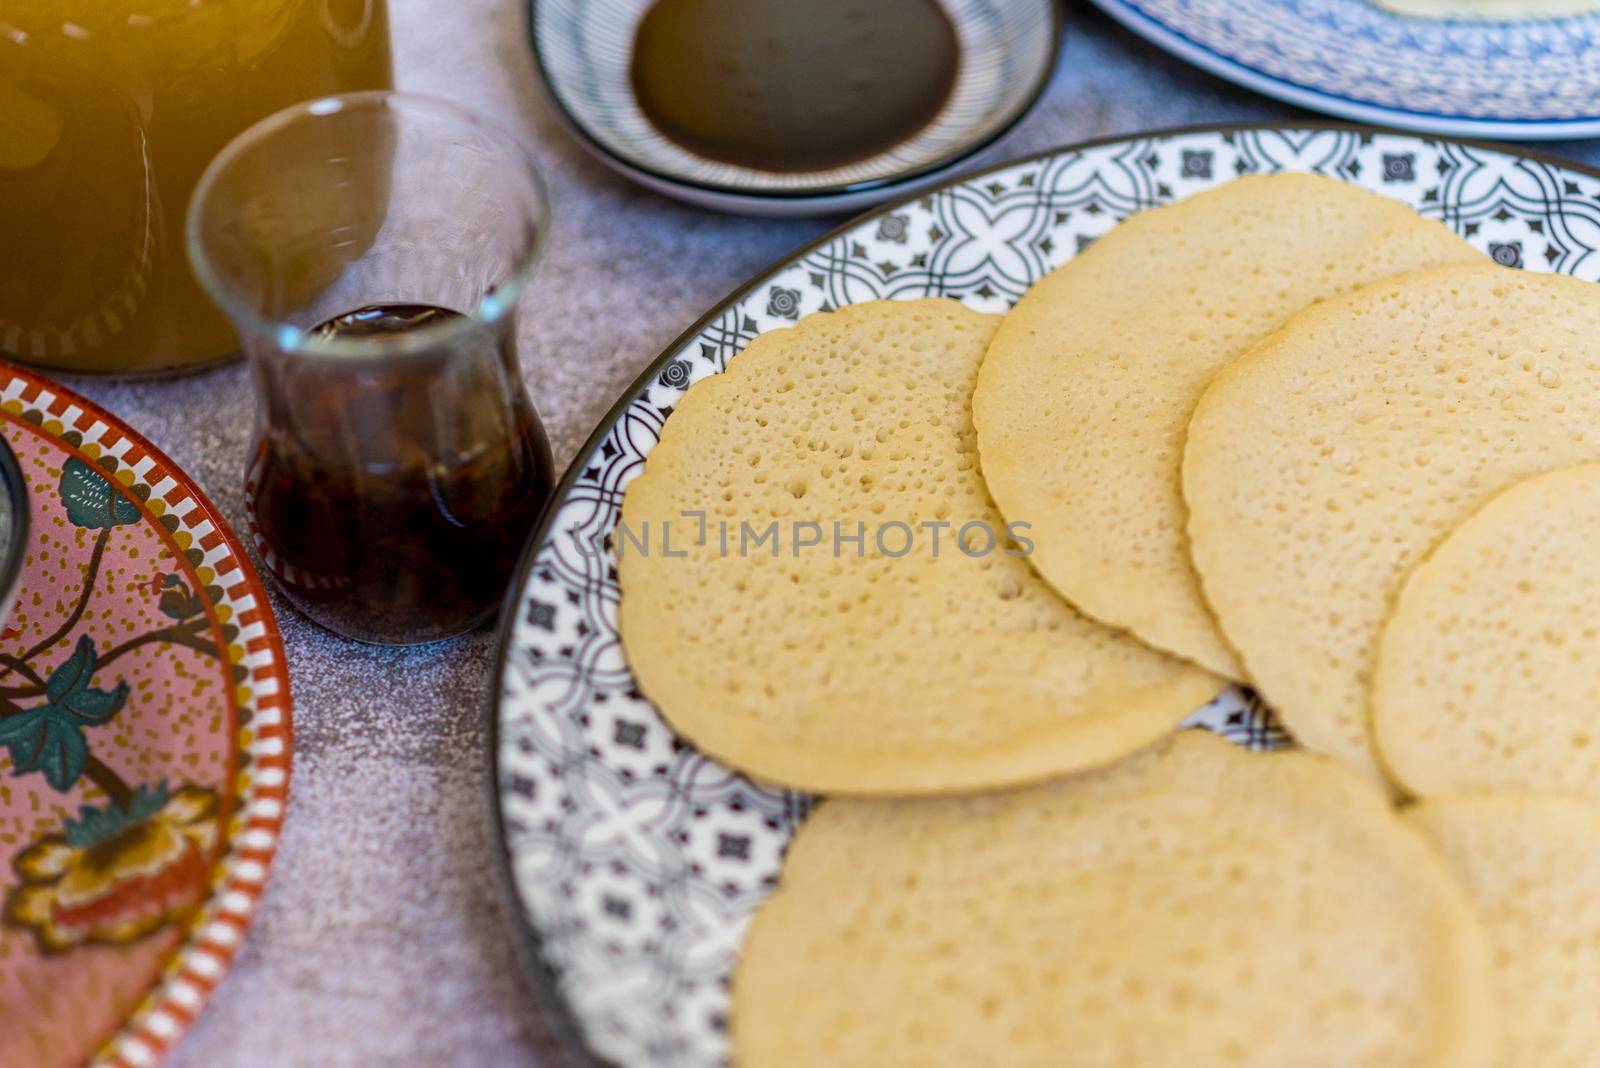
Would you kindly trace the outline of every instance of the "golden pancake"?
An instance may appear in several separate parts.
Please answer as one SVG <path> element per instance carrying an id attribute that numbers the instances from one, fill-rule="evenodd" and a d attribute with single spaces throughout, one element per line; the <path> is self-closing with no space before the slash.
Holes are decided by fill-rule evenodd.
<path id="1" fill-rule="evenodd" d="M 1463 795 L 1424 802 L 1409 811 L 1410 818 L 1433 840 L 1464 885 L 1483 920 L 1491 952 L 1496 996 L 1501 1006 L 1503 1046 L 1494 1063 L 1498 1068 L 1594 1068 L 1600 1059 L 1600 945 L 1600 807 L 1579 799 Z"/>
<path id="2" fill-rule="evenodd" d="M 1408 791 L 1422 796 L 1471 791 L 1552 792 L 1600 797 L 1600 620 L 1594 605 L 1600 580 L 1600 464 L 1554 470 L 1506 490 L 1456 529 L 1409 576 L 1383 633 L 1372 691 L 1373 735 L 1386 770 Z"/>
<path id="3" fill-rule="evenodd" d="M 790 845 L 780 885 L 754 917 L 734 977 L 731 1029 L 737 1068 L 970 1068 L 980 1065 L 1070 1068 L 1482 1068 L 1490 1064 L 1497 1023 L 1482 933 L 1462 891 L 1424 840 L 1395 815 L 1379 789 L 1331 759 L 1302 752 L 1250 753 L 1203 731 L 1187 731 L 1109 769 L 1017 790 L 967 798 L 822 802 Z"/>
<path id="4" fill-rule="evenodd" d="M 1004 516 L 1033 524 L 1037 549 L 1032 562 L 1063 595 L 1083 612 L 1233 679 L 1243 676 L 1201 596 L 1185 543 L 1179 472 L 1186 426 L 1199 396 L 1219 369 L 1305 306 L 1365 283 L 1419 268 L 1483 258 L 1440 223 L 1423 219 L 1401 203 L 1336 180 L 1305 174 L 1246 177 L 1174 204 L 1135 215 L 1035 285 L 1004 320 L 985 358 L 973 403 L 983 473 Z"/>
<path id="5" fill-rule="evenodd" d="M 1505 21 L 1572 17 L 1600 10 L 1600 0 L 1374 0 L 1378 5 L 1403 15 L 1432 19 Z"/>
<path id="6" fill-rule="evenodd" d="M 1260 692 L 1301 742 L 1376 773 L 1368 726 L 1367 699 L 1381 631 L 1410 567 L 1500 489 L 1545 470 L 1600 457 L 1600 286 L 1574 279 L 1485 265 L 1447 267 L 1383 282 L 1309 309 L 1221 373 L 1201 399 L 1189 428 L 1183 472 L 1193 558 L 1209 601 Z"/>
<path id="7" fill-rule="evenodd" d="M 758 778 L 803 789 L 853 793 L 924 793 L 1014 783 L 1104 763 L 1148 745 L 1219 691 L 1214 677 L 1077 615 L 1032 570 L 990 502 L 978 471 L 969 407 L 974 377 L 998 319 L 945 300 L 859 304 L 760 336 L 720 374 L 690 387 L 625 496 L 619 531 L 620 629 L 628 661 L 642 689 L 676 729 L 703 750 Z M 664 523 L 671 536 L 670 556 L 659 542 Z"/>

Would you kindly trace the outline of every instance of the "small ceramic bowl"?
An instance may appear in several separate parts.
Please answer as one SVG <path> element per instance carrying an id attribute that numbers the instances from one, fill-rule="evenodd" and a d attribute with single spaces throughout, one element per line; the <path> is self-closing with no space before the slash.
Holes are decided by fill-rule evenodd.
<path id="1" fill-rule="evenodd" d="M 29 530 L 29 506 L 26 485 L 15 454 L 4 438 L 0 436 L 0 625 L 8 618 L 16 596 L 27 547 Z"/>
<path id="2" fill-rule="evenodd" d="M 914 137 L 874 156 L 846 165 L 816 172 L 770 172 L 705 158 L 665 137 L 646 119 L 634 96 L 630 70 L 634 33 L 653 0 L 531 0 L 530 28 L 537 65 L 561 113 L 580 141 L 613 169 L 663 194 L 713 209 L 756 215 L 799 215 L 852 211 L 936 182 L 993 143 L 1019 120 L 1041 93 L 1053 69 L 1062 31 L 1058 0 L 937 0 L 955 27 L 962 61 L 945 108 Z"/>

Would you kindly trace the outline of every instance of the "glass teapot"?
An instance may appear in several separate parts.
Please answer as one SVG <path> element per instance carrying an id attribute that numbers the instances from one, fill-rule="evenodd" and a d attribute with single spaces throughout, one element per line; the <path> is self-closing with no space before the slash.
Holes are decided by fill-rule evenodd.
<path id="1" fill-rule="evenodd" d="M 187 369 L 227 356 L 238 348 L 232 330 L 199 289 L 186 262 L 181 229 L 190 195 L 206 164 L 235 135 L 262 117 L 301 99 L 391 84 L 386 0 L 7 0 L 0 4 L 0 356 L 53 370 L 137 375 Z"/>

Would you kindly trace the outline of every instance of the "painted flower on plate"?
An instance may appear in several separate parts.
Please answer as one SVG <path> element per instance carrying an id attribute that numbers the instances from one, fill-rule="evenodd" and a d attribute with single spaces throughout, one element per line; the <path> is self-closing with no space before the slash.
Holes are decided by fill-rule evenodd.
<path id="1" fill-rule="evenodd" d="M 1410 182 L 1415 180 L 1415 169 L 1416 157 L 1414 153 L 1393 154 L 1385 153 L 1383 157 L 1383 182 Z"/>
<path id="2" fill-rule="evenodd" d="M 766 311 L 769 316 L 786 318 L 792 320 L 797 320 L 799 316 L 800 293 L 794 289 L 776 286 L 772 286 L 769 291 L 769 298 Z"/>
<path id="3" fill-rule="evenodd" d="M 884 241 L 890 241 L 903 244 L 907 242 L 909 230 L 909 216 L 902 214 L 892 214 L 884 217 L 880 220 L 877 232 L 877 239 Z"/>
<path id="4" fill-rule="evenodd" d="M 1212 177 L 1212 165 L 1214 153 L 1209 150 L 1192 150 L 1184 149 L 1182 153 L 1181 175 L 1186 178 L 1199 178 L 1208 179 Z"/>
<path id="5" fill-rule="evenodd" d="M 659 381 L 664 387 L 680 389 L 684 388 L 689 384 L 690 366 L 686 360 L 676 360 L 669 363 L 661 372 L 659 376 Z"/>
<path id="6" fill-rule="evenodd" d="M 138 788 L 122 805 L 110 801 L 105 808 L 82 807 L 78 820 L 66 819 L 62 834 L 48 835 L 18 854 L 12 863 L 21 879 L 6 898 L 3 915 L 6 924 L 31 929 L 44 953 L 60 953 L 89 942 L 114 943 L 130 942 L 190 913 L 205 893 L 209 856 L 217 837 L 217 798 L 212 790 L 187 785 L 170 793 L 165 785 Z"/>
<path id="7" fill-rule="evenodd" d="M 1495 262 L 1503 267 L 1518 268 L 1523 267 L 1522 244 L 1519 240 L 1501 243 L 1490 243 L 1489 248 L 1490 255 Z"/>

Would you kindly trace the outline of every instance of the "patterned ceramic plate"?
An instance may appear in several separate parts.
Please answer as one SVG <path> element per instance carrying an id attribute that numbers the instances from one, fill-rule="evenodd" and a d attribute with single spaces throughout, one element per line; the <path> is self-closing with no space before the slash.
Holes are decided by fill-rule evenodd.
<path id="1" fill-rule="evenodd" d="M 1084 145 L 1012 163 L 853 221 L 750 282 L 679 338 L 628 392 L 578 455 L 530 547 L 504 616 L 496 709 L 496 792 L 505 853 L 534 968 L 581 1063 L 641 1068 L 715 1068 L 725 1062 L 728 980 L 745 922 L 773 884 L 785 844 L 807 809 L 809 798 L 752 784 L 677 740 L 635 686 L 616 632 L 617 587 L 610 539 L 623 493 L 688 384 L 719 372 L 754 337 L 812 312 L 879 298 L 957 297 L 980 311 L 1004 311 L 1036 280 L 1133 212 L 1258 172 L 1314 171 L 1392 196 L 1446 223 L 1505 265 L 1600 278 L 1600 173 L 1480 146 L 1345 126 L 1190 130 Z M 1234 690 L 1197 713 L 1197 720 L 1249 746 L 1277 745 L 1285 737 L 1248 695 Z"/>
<path id="2" fill-rule="evenodd" d="M 1402 16 L 1375 5 L 1374 0 L 1094 0 L 1108 14 L 1168 52 L 1224 78 L 1297 105 L 1341 117 L 1431 133 L 1522 140 L 1565 139 L 1600 136 L 1600 14 L 1518 21 L 1447 21 Z"/>
<path id="3" fill-rule="evenodd" d="M 31 373 L 0 364 L 0 431 L 16 453 L 28 492 L 30 529 L 17 600 L 0 633 L 0 1035 L 0 1068 L 137 1068 L 152 1064 L 187 1028 L 233 959 L 261 891 L 278 839 L 291 764 L 290 698 L 283 650 L 265 593 L 234 535 L 192 482 L 149 444 L 90 403 Z"/>

